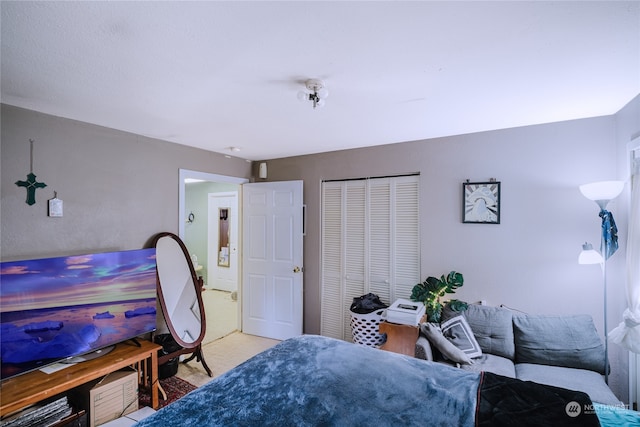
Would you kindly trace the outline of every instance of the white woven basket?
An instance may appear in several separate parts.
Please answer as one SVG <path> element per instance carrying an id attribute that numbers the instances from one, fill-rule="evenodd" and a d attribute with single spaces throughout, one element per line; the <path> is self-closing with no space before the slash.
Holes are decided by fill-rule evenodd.
<path id="1" fill-rule="evenodd" d="M 377 348 L 386 341 L 386 334 L 379 334 L 379 325 L 383 319 L 386 309 L 380 309 L 373 312 L 365 314 L 361 314 L 350 311 L 351 317 L 351 321 L 350 321 L 352 332 L 353 342 L 357 344 L 365 345 Z"/>

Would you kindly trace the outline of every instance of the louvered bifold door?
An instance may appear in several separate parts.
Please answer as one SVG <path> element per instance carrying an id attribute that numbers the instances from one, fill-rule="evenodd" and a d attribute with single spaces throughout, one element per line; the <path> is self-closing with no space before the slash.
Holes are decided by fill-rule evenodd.
<path id="1" fill-rule="evenodd" d="M 342 261 L 343 255 L 343 193 L 344 187 L 342 182 L 327 182 L 322 185 L 322 215 L 321 290 L 321 335 L 344 340 L 343 307 Z"/>
<path id="2" fill-rule="evenodd" d="M 369 180 L 369 199 L 368 204 L 369 220 L 368 227 L 369 231 L 368 252 L 368 268 L 369 274 L 368 281 L 369 287 L 368 291 L 378 295 L 382 301 L 389 305 L 391 298 L 391 265 L 393 245 L 391 232 L 392 228 L 391 204 L 391 178 L 380 178 Z"/>
<path id="3" fill-rule="evenodd" d="M 362 180 L 344 182 L 346 189 L 346 195 L 344 203 L 346 215 L 343 221 L 344 227 L 344 265 L 343 269 L 344 275 L 343 311 L 344 327 L 344 339 L 351 341 L 352 337 L 350 322 L 350 306 L 355 298 L 367 293 L 366 280 L 365 274 L 366 270 L 365 258 L 366 252 L 366 198 L 367 180 Z"/>
<path id="4" fill-rule="evenodd" d="M 323 182 L 322 187 L 322 227 L 321 330 L 322 335 L 351 341 L 350 312 L 349 308 L 354 298 L 370 292 L 377 294 L 383 302 L 390 304 L 398 298 L 409 298 L 413 286 L 420 281 L 418 196 L 418 176 L 380 178 L 334 182 Z"/>
<path id="5" fill-rule="evenodd" d="M 392 227 L 393 243 L 392 273 L 393 281 L 391 292 L 391 300 L 394 301 L 399 298 L 409 299 L 413 286 L 421 282 L 420 269 L 420 236 L 419 195 L 419 176 L 407 176 L 394 178 L 391 204 L 393 208 L 392 215 L 393 219 L 390 223 Z"/>

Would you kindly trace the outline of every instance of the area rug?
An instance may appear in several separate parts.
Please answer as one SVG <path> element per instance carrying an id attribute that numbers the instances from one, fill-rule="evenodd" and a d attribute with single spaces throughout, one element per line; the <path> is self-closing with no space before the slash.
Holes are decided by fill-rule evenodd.
<path id="1" fill-rule="evenodd" d="M 162 393 L 159 394 L 159 404 L 158 408 L 161 408 L 179 399 L 191 391 L 196 390 L 196 386 L 176 376 L 172 376 L 168 378 L 159 380 L 159 384 L 166 393 L 167 399 L 163 399 Z M 139 407 L 151 407 L 150 391 L 141 387 L 139 391 Z"/>

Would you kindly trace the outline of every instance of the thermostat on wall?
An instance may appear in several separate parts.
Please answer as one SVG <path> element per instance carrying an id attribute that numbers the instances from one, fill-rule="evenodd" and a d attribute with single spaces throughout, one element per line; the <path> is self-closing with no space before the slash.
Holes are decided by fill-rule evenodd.
<path id="1" fill-rule="evenodd" d="M 54 192 L 54 198 L 48 200 L 48 216 L 51 217 L 62 217 L 63 215 L 63 202 L 62 200 L 57 198 L 57 192 Z"/>

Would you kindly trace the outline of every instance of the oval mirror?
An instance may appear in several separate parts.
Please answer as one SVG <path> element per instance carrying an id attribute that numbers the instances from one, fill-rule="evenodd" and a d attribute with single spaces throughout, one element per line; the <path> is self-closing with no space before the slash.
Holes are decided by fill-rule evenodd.
<path id="1" fill-rule="evenodd" d="M 178 236 L 168 232 L 156 235 L 153 240 L 156 252 L 158 291 L 158 300 L 169 331 L 177 343 L 185 348 L 194 348 L 199 346 L 205 335 L 205 319 L 204 306 L 198 279 L 186 247 Z"/>

